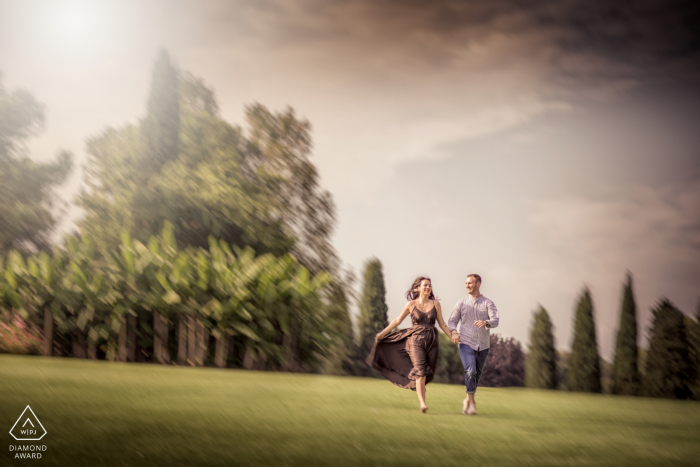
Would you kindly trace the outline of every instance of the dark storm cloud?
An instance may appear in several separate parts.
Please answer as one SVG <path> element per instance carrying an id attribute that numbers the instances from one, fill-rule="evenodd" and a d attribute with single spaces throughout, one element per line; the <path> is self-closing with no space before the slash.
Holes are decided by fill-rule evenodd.
<path id="1" fill-rule="evenodd" d="M 550 35 L 567 51 L 591 51 L 640 66 L 675 66 L 678 60 L 697 69 L 700 50 L 700 37 L 698 26 L 700 22 L 700 3 L 690 0 L 669 0 L 614 1 L 586 0 L 563 1 L 559 0 L 533 2 L 506 0 L 480 0 L 462 1 L 442 0 L 429 2 L 415 1 L 386 0 L 368 2 L 378 14 L 377 18 L 380 24 L 392 23 L 391 18 L 408 19 L 417 27 L 421 27 L 447 37 L 465 30 L 486 28 L 516 34 L 534 29 Z"/>
<path id="2" fill-rule="evenodd" d="M 267 19 L 261 22 L 279 43 L 288 43 L 324 40 L 363 48 L 367 55 L 400 55 L 402 59 L 438 68 L 451 66 L 465 50 L 477 45 L 489 35 L 500 34 L 529 42 L 547 52 L 548 61 L 557 69 L 556 81 L 565 90 L 596 81 L 627 79 L 651 83 L 678 80 L 700 80 L 700 36 L 697 32 L 700 21 L 700 7 L 697 2 L 685 0 L 599 1 L 584 0 L 527 2 L 508 0 L 437 1 L 365 0 L 350 2 L 323 2 L 311 0 L 299 1 L 262 2 L 251 8 Z"/>
<path id="3" fill-rule="evenodd" d="M 648 0 L 631 2 L 574 2 L 571 8 L 563 9 L 561 19 L 539 16 L 544 22 L 555 21 L 574 32 L 572 39 L 562 41 L 562 45 L 568 48 L 587 48 L 601 54 L 645 68 L 658 67 L 674 70 L 681 64 L 696 73 L 700 54 L 700 44 L 698 32 L 698 25 L 700 21 L 700 8 L 697 2 L 681 0 L 673 1 Z"/>

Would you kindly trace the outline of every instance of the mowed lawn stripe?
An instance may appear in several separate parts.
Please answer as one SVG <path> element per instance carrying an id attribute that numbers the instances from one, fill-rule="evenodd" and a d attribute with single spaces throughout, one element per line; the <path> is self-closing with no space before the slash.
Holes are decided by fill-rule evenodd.
<path id="1" fill-rule="evenodd" d="M 1 464 L 18 462 L 6 446 L 20 444 L 8 432 L 26 405 L 30 405 L 49 433 L 39 443 L 48 446 L 40 462 L 45 465 L 272 465 L 276 466 L 465 465 L 630 465 L 698 465 L 700 454 L 700 402 L 610 396 L 512 388 L 502 389 L 480 388 L 477 397 L 479 415 L 470 417 L 461 414 L 462 386 L 431 384 L 427 386 L 428 414 L 420 414 L 416 394 L 376 379 L 135 364 L 122 364 L 99 361 L 2 355 L 0 359 L 0 424 L 7 425 Z"/>

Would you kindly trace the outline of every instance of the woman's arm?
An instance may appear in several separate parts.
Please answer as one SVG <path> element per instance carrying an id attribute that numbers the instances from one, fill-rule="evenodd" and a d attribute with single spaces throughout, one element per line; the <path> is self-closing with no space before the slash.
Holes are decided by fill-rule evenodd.
<path id="1" fill-rule="evenodd" d="M 376 335 L 376 339 L 382 339 L 393 329 L 400 325 L 406 317 L 410 312 L 410 306 L 411 302 L 409 301 L 405 306 L 400 315 L 389 324 L 386 328 Z"/>
<path id="2" fill-rule="evenodd" d="M 436 301 L 437 314 L 437 318 L 440 329 L 442 329 L 444 333 L 450 337 L 451 338 L 452 337 L 452 333 L 450 331 L 443 318 L 442 313 L 441 307 L 440 303 Z"/>

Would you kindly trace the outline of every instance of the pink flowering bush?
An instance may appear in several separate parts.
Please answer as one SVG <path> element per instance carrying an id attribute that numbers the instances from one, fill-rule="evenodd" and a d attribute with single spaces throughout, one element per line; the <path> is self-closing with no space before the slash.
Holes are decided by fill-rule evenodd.
<path id="1" fill-rule="evenodd" d="M 33 326 L 28 324 L 19 316 L 14 314 L 10 322 L 0 322 L 0 353 L 27 354 L 39 355 L 41 351 L 43 340 L 38 330 Z"/>

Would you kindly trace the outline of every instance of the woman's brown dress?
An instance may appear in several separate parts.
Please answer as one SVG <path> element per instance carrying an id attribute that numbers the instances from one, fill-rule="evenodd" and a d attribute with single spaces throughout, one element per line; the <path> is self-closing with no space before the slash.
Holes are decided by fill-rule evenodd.
<path id="1" fill-rule="evenodd" d="M 435 325 L 437 311 L 434 305 L 429 312 L 422 312 L 414 306 L 410 314 L 413 326 L 390 334 L 384 338 L 376 341 L 371 352 L 366 361 L 369 365 L 394 384 L 400 387 L 415 390 L 417 377 L 426 376 L 426 384 L 432 381 L 437 361 L 439 349 L 438 340 L 438 331 Z"/>

